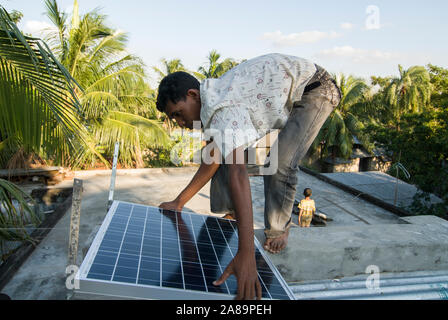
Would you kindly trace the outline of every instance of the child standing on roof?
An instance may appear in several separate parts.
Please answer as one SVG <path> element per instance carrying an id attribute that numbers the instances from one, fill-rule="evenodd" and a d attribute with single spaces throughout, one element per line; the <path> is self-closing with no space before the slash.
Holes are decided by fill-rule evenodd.
<path id="1" fill-rule="evenodd" d="M 298 223 L 300 227 L 304 227 L 309 228 L 313 217 L 313 215 L 316 211 L 315 204 L 314 200 L 311 199 L 312 191 L 310 188 L 306 188 L 303 193 L 305 197 L 305 199 L 301 200 L 299 205 L 297 206 L 300 210 L 299 214 Z"/>

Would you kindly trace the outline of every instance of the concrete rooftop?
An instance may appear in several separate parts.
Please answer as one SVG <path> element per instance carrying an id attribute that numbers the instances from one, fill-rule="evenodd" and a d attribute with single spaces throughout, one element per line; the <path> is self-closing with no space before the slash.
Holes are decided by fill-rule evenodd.
<path id="1" fill-rule="evenodd" d="M 324 213 L 333 219 L 327 227 L 303 229 L 294 225 L 291 230 L 288 248 L 279 255 L 269 255 L 288 283 L 299 284 L 303 282 L 339 278 L 365 274 L 366 266 L 376 265 L 384 272 L 407 272 L 427 270 L 448 270 L 448 222 L 434 217 L 402 218 L 303 172 L 299 172 L 299 184 L 296 198 L 301 199 L 302 189 L 311 186 L 318 211 Z M 67 299 L 67 291 L 65 286 L 70 217 L 70 209 L 63 217 L 1 291 L 14 299 Z M 143 204 L 157 206 L 162 202 L 174 199 L 192 178 L 197 168 L 118 170 L 114 199 Z M 88 248 L 93 236 L 105 217 L 110 181 L 110 171 L 84 171 L 75 173 L 76 178 L 83 180 L 84 189 L 82 197 L 78 263 L 80 265 L 83 257 L 82 248 Z M 262 177 L 250 177 L 254 212 L 254 226 L 257 238 L 263 243 L 263 218 L 264 202 Z M 185 210 L 190 210 L 202 214 L 211 215 L 209 205 L 209 183 L 186 205 Z M 70 187 L 74 181 L 64 181 L 54 187 Z M 294 222 L 297 222 L 297 216 L 293 215 Z"/>
<path id="2" fill-rule="evenodd" d="M 333 180 L 349 186 L 361 192 L 366 193 L 374 197 L 382 200 L 390 204 L 394 205 L 395 199 L 395 190 L 397 190 L 397 194 L 396 205 L 402 207 L 406 207 L 412 204 L 413 196 L 417 193 L 418 189 L 414 186 L 382 172 L 378 172 L 366 172 L 334 173 L 324 173 L 323 175 Z M 431 203 L 435 203 L 444 202 L 440 198 L 430 193 L 430 199 Z"/>

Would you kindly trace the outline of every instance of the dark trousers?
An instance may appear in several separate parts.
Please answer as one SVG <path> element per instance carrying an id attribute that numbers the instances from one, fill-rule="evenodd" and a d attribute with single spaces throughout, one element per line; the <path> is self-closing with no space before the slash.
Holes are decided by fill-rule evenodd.
<path id="1" fill-rule="evenodd" d="M 276 238 L 283 234 L 291 223 L 291 215 L 295 197 L 298 178 L 299 162 L 305 155 L 328 117 L 341 100 L 341 93 L 335 82 L 326 70 L 318 66 L 317 72 L 309 82 L 310 91 L 304 93 L 300 101 L 296 101 L 286 124 L 279 134 L 277 139 L 278 161 L 276 173 L 269 175 L 263 175 L 264 181 L 265 209 L 264 214 L 266 238 Z M 234 212 L 234 209 L 229 188 L 228 165 L 222 164 L 212 179 L 210 193 L 211 211 L 215 213 L 225 213 Z"/>

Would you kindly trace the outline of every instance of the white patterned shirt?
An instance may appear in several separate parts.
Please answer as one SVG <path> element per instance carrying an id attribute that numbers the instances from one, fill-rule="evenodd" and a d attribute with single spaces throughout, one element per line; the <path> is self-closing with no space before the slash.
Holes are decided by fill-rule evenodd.
<path id="1" fill-rule="evenodd" d="M 223 75 L 218 79 L 204 79 L 200 85 L 201 107 L 200 115 L 204 130 L 211 129 L 226 135 L 222 142 L 217 144 L 224 158 L 235 149 L 244 145 L 246 147 L 266 135 L 270 130 L 283 128 L 286 123 L 294 102 L 301 100 L 305 87 L 316 72 L 315 64 L 305 59 L 287 55 L 274 53 L 262 56 L 243 62 Z"/>

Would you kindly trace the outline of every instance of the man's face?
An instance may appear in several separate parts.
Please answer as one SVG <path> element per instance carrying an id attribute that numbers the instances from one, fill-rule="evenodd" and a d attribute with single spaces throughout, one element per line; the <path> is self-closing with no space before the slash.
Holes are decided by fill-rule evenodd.
<path id="1" fill-rule="evenodd" d="M 172 101 L 168 101 L 166 108 L 166 113 L 170 119 L 174 119 L 180 127 L 184 128 L 193 129 L 193 121 L 200 121 L 200 111 L 201 107 L 200 94 L 199 90 L 195 89 L 189 89 L 185 101 L 180 100 L 175 105 Z"/>

